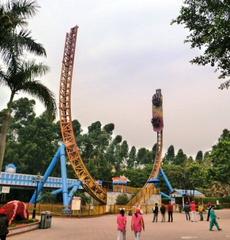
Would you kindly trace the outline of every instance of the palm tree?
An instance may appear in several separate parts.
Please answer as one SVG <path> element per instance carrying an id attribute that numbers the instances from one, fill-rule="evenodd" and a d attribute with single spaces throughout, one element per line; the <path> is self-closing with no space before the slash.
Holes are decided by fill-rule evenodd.
<path id="1" fill-rule="evenodd" d="M 34 41 L 34 40 L 31 36 L 31 32 L 25 28 L 27 25 L 27 19 L 35 15 L 38 9 L 38 6 L 35 0 L 9 0 L 0 4 L 0 53 L 7 66 L 3 66 L 7 69 L 6 73 L 0 66 L 0 84 L 5 84 L 10 88 L 11 92 L 10 100 L 4 113 L 0 134 L 0 170 L 1 172 L 4 155 L 6 143 L 6 136 L 10 121 L 11 109 L 11 104 L 16 93 L 20 91 L 24 91 L 36 96 L 45 103 L 47 110 L 50 110 L 49 114 L 55 114 L 56 107 L 52 93 L 44 86 L 32 78 L 43 74 L 47 71 L 47 67 L 41 64 L 35 64 L 35 62 L 21 62 L 20 58 L 26 50 L 27 52 L 42 56 L 46 56 L 45 50 L 41 44 Z"/>
<path id="2" fill-rule="evenodd" d="M 43 75 L 47 72 L 48 68 L 47 66 L 41 63 L 37 64 L 33 61 L 22 61 L 21 59 L 13 57 L 8 63 L 8 67 L 6 71 L 0 70 L 0 84 L 9 87 L 11 92 L 10 98 L 7 106 L 5 118 L 2 124 L 0 143 L 0 171 L 2 168 L 3 161 L 5 150 L 6 144 L 6 140 L 7 132 L 9 127 L 11 115 L 11 108 L 13 100 L 16 94 L 23 92 L 31 95 L 38 98 L 46 107 L 48 116 L 54 118 L 56 111 L 56 106 L 53 93 L 46 87 L 37 80 L 35 78 Z"/>
<path id="3" fill-rule="evenodd" d="M 24 50 L 34 53 L 38 55 L 46 55 L 45 50 L 41 44 L 35 42 L 31 36 L 30 37 L 31 32 L 25 28 L 27 25 L 27 18 L 34 16 L 38 9 L 38 7 L 35 1 L 23 0 L 13 0 L 0 4 L 0 51 L 5 61 L 9 62 L 13 55 L 18 56 L 22 55 Z"/>

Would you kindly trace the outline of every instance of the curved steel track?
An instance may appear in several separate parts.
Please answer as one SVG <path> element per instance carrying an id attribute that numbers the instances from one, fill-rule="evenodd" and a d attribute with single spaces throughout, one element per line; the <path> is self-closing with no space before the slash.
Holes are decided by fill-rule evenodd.
<path id="1" fill-rule="evenodd" d="M 129 201 L 128 205 L 132 206 L 136 205 L 140 205 L 145 203 L 149 200 L 152 195 L 157 193 L 157 189 L 154 184 L 150 183 L 149 184 L 148 181 L 146 183 L 134 197 Z M 157 143 L 156 154 L 154 164 L 150 175 L 148 179 L 149 180 L 158 177 L 159 173 L 162 163 L 162 159 L 163 139 L 163 125 L 159 131 L 157 131 Z M 163 121 L 163 114 L 162 105 L 159 110 L 160 115 L 162 118 L 162 123 Z M 153 117 L 154 115 L 154 106 L 153 108 Z M 162 97 L 161 95 L 161 99 L 162 101 Z"/>
<path id="2" fill-rule="evenodd" d="M 76 140 L 73 129 L 71 113 L 71 91 L 74 62 L 76 43 L 78 27 L 71 28 L 70 32 L 66 34 L 66 36 L 62 66 L 60 83 L 59 102 L 59 106 L 60 124 L 63 141 L 66 147 L 67 154 L 70 162 L 73 169 L 78 178 L 82 181 L 83 185 L 86 190 L 94 199 L 98 200 L 101 204 L 106 204 L 107 195 L 105 191 L 95 180 L 90 174 L 85 165 L 81 157 L 79 149 Z M 155 160 L 153 168 L 151 173 L 149 179 L 153 178 L 157 178 L 159 173 L 162 162 L 162 156 L 161 158 L 163 143 L 163 129 L 157 132 L 157 151 Z M 153 184 L 146 183 L 144 186 L 129 203 L 129 205 L 140 204 L 146 202 L 152 195 L 152 194 L 156 193 L 156 189 Z"/>
<path id="3" fill-rule="evenodd" d="M 95 180 L 90 174 L 85 165 L 81 157 L 79 149 L 75 138 L 72 124 L 71 109 L 71 91 L 74 62 L 76 43 L 78 27 L 71 28 L 70 32 L 66 34 L 66 36 L 62 66 L 60 83 L 59 102 L 59 106 L 60 124 L 63 141 L 66 147 L 67 154 L 72 167 L 74 171 L 77 176 L 82 182 L 84 187 L 89 194 L 95 199 L 104 204 L 106 203 L 107 194 L 104 190 Z"/>

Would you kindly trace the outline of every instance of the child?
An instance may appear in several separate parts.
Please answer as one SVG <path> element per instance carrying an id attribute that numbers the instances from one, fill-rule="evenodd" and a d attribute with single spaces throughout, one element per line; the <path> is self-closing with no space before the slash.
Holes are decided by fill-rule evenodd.
<path id="1" fill-rule="evenodd" d="M 214 225 L 216 226 L 218 231 L 219 231 L 223 230 L 220 228 L 216 219 L 217 219 L 214 209 L 214 208 L 213 204 L 210 209 L 210 226 L 209 230 L 212 231 L 214 231 L 212 229 Z"/>
<path id="2" fill-rule="evenodd" d="M 126 240 L 126 231 L 127 217 L 125 216 L 125 212 L 123 208 L 122 210 L 121 208 L 120 213 L 117 217 L 117 227 L 118 233 L 117 240 Z"/>

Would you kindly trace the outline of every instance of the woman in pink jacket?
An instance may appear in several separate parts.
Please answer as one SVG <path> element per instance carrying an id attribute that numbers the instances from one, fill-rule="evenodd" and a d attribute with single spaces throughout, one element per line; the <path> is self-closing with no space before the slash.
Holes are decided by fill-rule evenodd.
<path id="1" fill-rule="evenodd" d="M 118 231 L 117 240 L 126 240 L 126 231 L 127 217 L 125 216 L 125 212 L 123 208 L 122 210 L 121 208 L 120 213 L 117 217 L 117 229 Z"/>
<path id="2" fill-rule="evenodd" d="M 141 231 L 145 229 L 143 217 L 141 213 L 139 208 L 137 208 L 135 213 L 132 217 L 131 224 L 131 230 L 134 231 L 135 239 L 136 240 L 140 240 L 141 232 Z"/>

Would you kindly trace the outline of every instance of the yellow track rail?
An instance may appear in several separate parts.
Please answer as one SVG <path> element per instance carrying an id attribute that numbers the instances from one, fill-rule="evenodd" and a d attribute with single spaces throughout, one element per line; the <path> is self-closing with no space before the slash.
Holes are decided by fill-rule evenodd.
<path id="1" fill-rule="evenodd" d="M 66 147 L 67 154 L 72 167 L 74 171 L 78 178 L 82 181 L 83 185 L 86 190 L 92 197 L 100 202 L 100 203 L 105 204 L 107 199 L 107 195 L 103 188 L 100 186 L 90 174 L 85 165 L 81 157 L 79 149 L 75 138 L 72 124 L 71 111 L 71 92 L 72 78 L 74 63 L 75 51 L 78 26 L 71 28 L 70 32 L 66 34 L 65 46 L 62 64 L 61 76 L 60 83 L 59 102 L 59 106 L 60 124 L 63 141 Z"/>
<path id="2" fill-rule="evenodd" d="M 152 195 L 157 193 L 158 191 L 154 185 L 155 184 L 150 183 L 149 184 L 148 181 L 146 183 L 140 191 L 129 201 L 128 205 L 132 206 L 139 205 L 146 203 L 150 198 Z M 157 178 L 159 174 L 160 169 L 162 164 L 162 158 L 163 138 L 163 127 L 161 130 L 157 132 L 157 144 L 156 155 L 152 171 L 150 175 L 148 180 L 149 180 L 152 178 Z M 163 119 L 163 112 L 161 107 L 160 109 L 160 113 L 162 116 Z"/>

